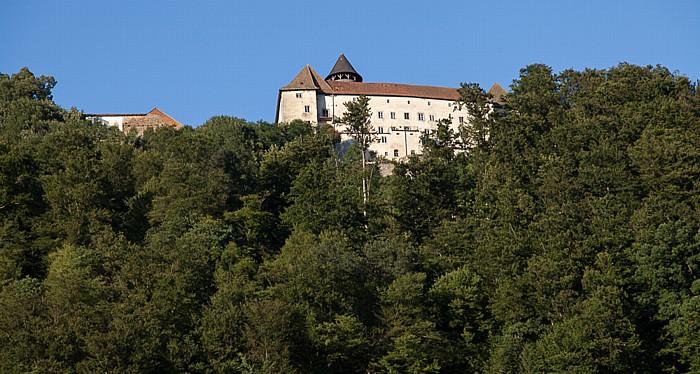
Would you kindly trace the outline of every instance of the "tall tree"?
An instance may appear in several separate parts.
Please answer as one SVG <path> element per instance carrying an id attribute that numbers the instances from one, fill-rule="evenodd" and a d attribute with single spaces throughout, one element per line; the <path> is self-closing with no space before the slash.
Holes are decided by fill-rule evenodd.
<path id="1" fill-rule="evenodd" d="M 366 218 L 370 189 L 367 173 L 367 158 L 370 146 L 377 138 L 371 123 L 371 118 L 372 114 L 369 105 L 370 98 L 364 95 L 360 95 L 357 99 L 343 103 L 346 107 L 346 111 L 342 118 L 339 119 L 339 123 L 346 126 L 346 130 L 351 137 L 355 140 L 362 154 L 362 188 L 364 209 L 363 214 Z"/>

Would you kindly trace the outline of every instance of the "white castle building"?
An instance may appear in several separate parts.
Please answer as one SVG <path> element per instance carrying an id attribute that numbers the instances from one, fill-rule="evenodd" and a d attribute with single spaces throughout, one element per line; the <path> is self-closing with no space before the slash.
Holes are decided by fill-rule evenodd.
<path id="1" fill-rule="evenodd" d="M 325 124 L 334 126 L 344 139 L 349 138 L 336 120 L 344 115 L 345 109 L 344 103 L 353 100 L 363 94 L 370 98 L 369 104 L 372 112 L 372 121 L 378 140 L 370 146 L 370 150 L 376 152 L 377 156 L 392 160 L 399 159 L 411 154 L 420 154 L 422 150 L 421 135 L 435 130 L 440 119 L 450 119 L 453 130 L 457 131 L 459 126 L 468 122 L 467 113 L 455 104 L 459 97 L 457 88 L 412 85 L 388 83 L 366 83 L 342 53 L 328 76 L 324 80 L 311 66 L 306 65 L 289 84 L 279 89 L 276 122 L 283 123 L 298 119 L 317 124 Z M 507 92 L 496 82 L 489 91 L 495 106 L 501 104 L 500 97 Z"/>

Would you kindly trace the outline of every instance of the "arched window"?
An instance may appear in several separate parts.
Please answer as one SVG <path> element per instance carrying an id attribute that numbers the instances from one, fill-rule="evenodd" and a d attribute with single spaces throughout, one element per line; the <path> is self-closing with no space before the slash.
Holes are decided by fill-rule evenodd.
<path id="1" fill-rule="evenodd" d="M 398 157 L 399 155 L 399 151 L 400 150 L 396 149 L 394 151 L 394 157 Z"/>

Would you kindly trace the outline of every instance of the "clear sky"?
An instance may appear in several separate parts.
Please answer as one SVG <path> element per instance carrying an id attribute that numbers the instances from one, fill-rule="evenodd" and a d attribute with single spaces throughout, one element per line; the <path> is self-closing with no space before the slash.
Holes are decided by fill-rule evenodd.
<path id="1" fill-rule="evenodd" d="M 695 81 L 700 78 L 700 0 L 604 0 L 582 1 L 550 0 L 454 1 L 439 0 L 279 1 L 261 0 L 249 1 L 49 0 L 1 0 L 0 5 L 0 73 L 13 74 L 25 65 L 36 75 L 52 75 L 58 80 L 53 99 L 64 108 L 76 107 L 87 113 L 144 113 L 156 106 L 182 123 L 197 126 L 213 115 L 231 115 L 253 121 L 274 121 L 278 89 L 287 83 L 308 63 L 324 77 L 342 52 L 367 82 L 386 82 L 456 87 L 462 82 L 477 82 L 487 89 L 496 81 L 507 88 L 527 64 L 545 63 L 558 72 L 566 69 L 607 68 L 624 61 L 641 65 L 662 65 Z"/>

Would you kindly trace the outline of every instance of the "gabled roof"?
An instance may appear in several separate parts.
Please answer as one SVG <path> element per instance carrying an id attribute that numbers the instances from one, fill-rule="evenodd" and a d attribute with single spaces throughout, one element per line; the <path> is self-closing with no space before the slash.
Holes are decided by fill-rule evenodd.
<path id="1" fill-rule="evenodd" d="M 496 83 L 492 84 L 494 85 L 489 89 L 488 94 L 491 94 L 492 96 L 491 102 L 496 103 L 502 105 L 504 104 L 502 97 L 507 94 L 507 91 L 501 86 L 496 82 Z"/>
<path id="2" fill-rule="evenodd" d="M 307 64 L 287 86 L 281 88 L 280 91 L 299 90 L 312 90 L 310 89 L 320 90 L 327 93 L 331 93 L 331 89 L 327 82 L 321 78 L 321 77 L 311 66 Z"/>
<path id="3" fill-rule="evenodd" d="M 459 94 L 457 89 L 453 88 L 401 84 L 387 83 L 367 83 L 355 82 L 333 81 L 327 81 L 332 88 L 335 95 L 341 95 L 345 94 L 350 95 L 395 96 L 402 97 L 412 97 L 432 99 L 452 100 L 455 101 L 459 99 Z"/>
<path id="4" fill-rule="evenodd" d="M 357 76 L 357 82 L 362 82 L 362 77 L 354 68 L 343 54 L 341 54 L 335 64 L 331 71 L 326 78 L 326 80 L 331 79 L 334 75 L 339 74 L 349 74 Z"/>

